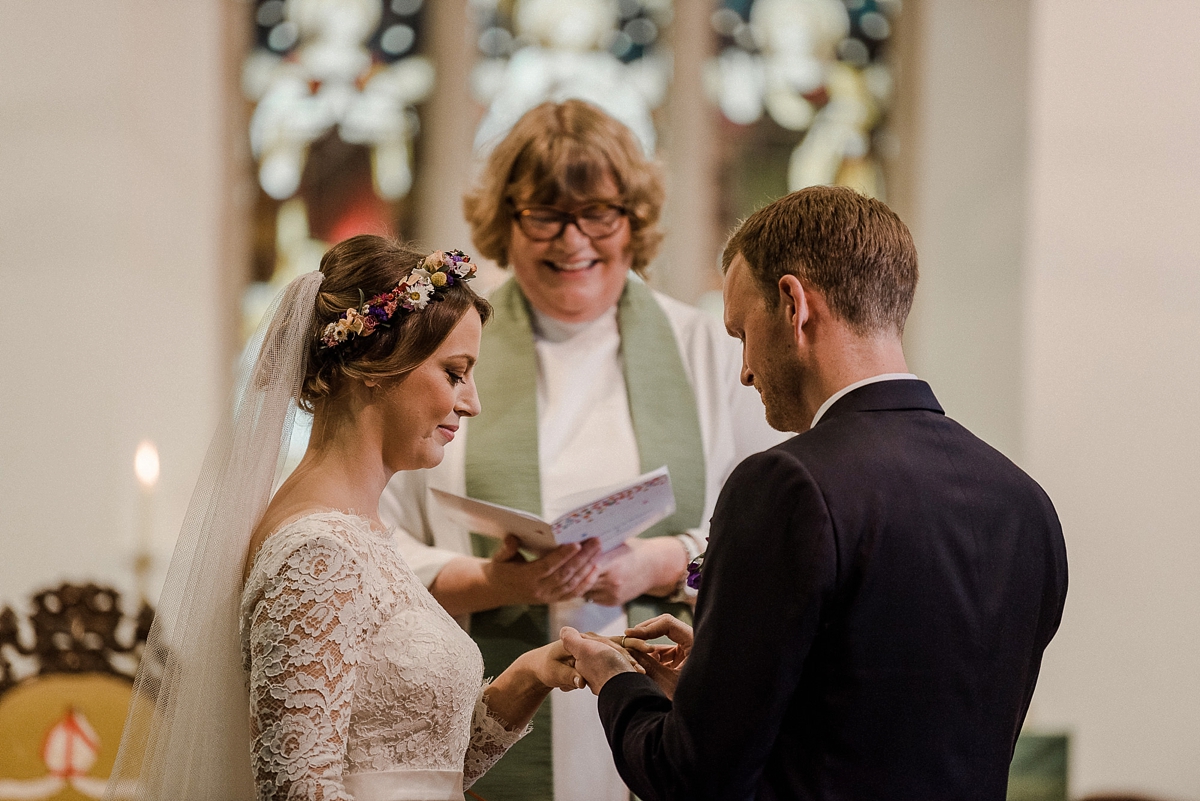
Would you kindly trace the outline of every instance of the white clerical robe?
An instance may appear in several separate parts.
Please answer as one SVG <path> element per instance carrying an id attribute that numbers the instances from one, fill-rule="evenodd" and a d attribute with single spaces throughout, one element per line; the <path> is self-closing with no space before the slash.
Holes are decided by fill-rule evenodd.
<path id="1" fill-rule="evenodd" d="M 595 321 L 568 325 L 534 312 L 537 366 L 538 452 L 543 517 L 551 519 L 572 507 L 563 500 L 577 493 L 634 478 L 642 472 L 629 408 L 615 307 Z M 783 436 L 768 429 L 757 392 L 739 384 L 741 360 L 738 343 L 727 336 L 718 322 L 693 308 L 655 292 L 655 298 L 668 318 L 695 396 L 706 468 L 704 525 L 690 533 L 703 552 L 708 522 L 720 489 L 733 467 L 748 455 L 780 442 Z M 470 435 L 466 419 L 438 468 L 396 474 L 381 499 L 380 513 L 385 522 L 398 526 L 401 552 L 427 586 L 450 559 L 471 552 L 469 532 L 449 521 L 428 492 L 430 486 L 465 495 L 465 437 Z M 555 801 L 628 801 L 628 792 L 616 772 L 590 691 L 551 694 Z M 550 605 L 550 632 L 564 625 L 603 633 L 622 634 L 627 622 L 623 608 L 584 603 L 579 600 Z"/>

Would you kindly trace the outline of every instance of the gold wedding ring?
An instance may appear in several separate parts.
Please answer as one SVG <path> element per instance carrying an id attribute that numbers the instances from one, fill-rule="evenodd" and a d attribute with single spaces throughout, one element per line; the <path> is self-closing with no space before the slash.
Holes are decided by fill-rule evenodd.
<path id="1" fill-rule="evenodd" d="M 626 637 L 624 634 L 621 639 L 620 645 L 624 650 L 626 642 Z"/>

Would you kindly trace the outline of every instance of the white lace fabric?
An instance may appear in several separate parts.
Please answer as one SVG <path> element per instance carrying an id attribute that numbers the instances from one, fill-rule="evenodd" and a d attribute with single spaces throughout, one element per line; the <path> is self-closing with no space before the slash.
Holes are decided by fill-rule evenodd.
<path id="1" fill-rule="evenodd" d="M 347 787 L 388 787 L 389 798 L 407 798 L 402 784 L 435 776 L 442 785 L 462 779 L 444 798 L 457 798 L 529 730 L 511 731 L 489 711 L 484 694 L 482 659 L 475 644 L 434 599 L 400 556 L 391 537 L 372 528 L 366 519 L 338 512 L 321 512 L 293 520 L 264 540 L 241 597 L 242 653 L 249 680 L 253 769 L 258 799 L 345 801 L 356 797 Z"/>

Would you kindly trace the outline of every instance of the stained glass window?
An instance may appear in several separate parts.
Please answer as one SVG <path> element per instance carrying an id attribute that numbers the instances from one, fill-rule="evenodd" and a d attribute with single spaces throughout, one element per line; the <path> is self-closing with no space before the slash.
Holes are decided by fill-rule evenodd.
<path id="1" fill-rule="evenodd" d="M 433 66 L 424 55 L 423 0 L 259 0 L 253 5 L 254 42 L 243 66 L 243 89 L 252 106 L 249 135 L 260 190 L 255 209 L 253 282 L 244 295 L 244 331 L 250 333 L 271 297 L 294 276 L 316 268 L 327 245 L 361 232 L 407 234 L 412 213 L 407 199 L 414 184 L 414 154 L 420 130 L 419 105 L 434 88 Z"/>
<path id="2" fill-rule="evenodd" d="M 649 153 L 654 151 L 657 138 L 653 113 L 665 100 L 670 70 L 670 53 L 663 45 L 664 33 L 672 18 L 672 0 L 620 0 L 616 2 L 562 2 L 558 0 L 477 0 L 471 3 L 479 35 L 477 44 L 480 58 L 472 73 L 472 90 L 476 100 L 489 109 L 476 136 L 476 149 L 483 149 L 502 136 L 524 112 L 543 101 L 574 97 L 593 102 L 632 128 Z"/>
<path id="3" fill-rule="evenodd" d="M 886 189 L 880 157 L 889 145 L 885 114 L 893 90 L 887 50 L 900 0 L 722 0 L 710 18 L 719 51 L 705 76 L 709 92 L 720 107 L 723 119 L 721 137 L 723 220 L 729 225 L 769 200 L 808 185 L 842 184 L 885 199 Z"/>

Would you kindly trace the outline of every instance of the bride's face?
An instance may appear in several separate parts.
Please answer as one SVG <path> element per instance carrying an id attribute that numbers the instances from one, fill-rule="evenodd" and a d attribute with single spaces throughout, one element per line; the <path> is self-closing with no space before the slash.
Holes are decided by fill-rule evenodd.
<path id="1" fill-rule="evenodd" d="M 384 463 L 394 471 L 434 467 L 442 461 L 444 448 L 455 436 L 461 418 L 479 414 L 480 407 L 473 376 L 473 369 L 478 356 L 482 324 L 478 312 L 471 307 L 434 354 L 404 378 L 385 388 L 383 401 Z"/>

